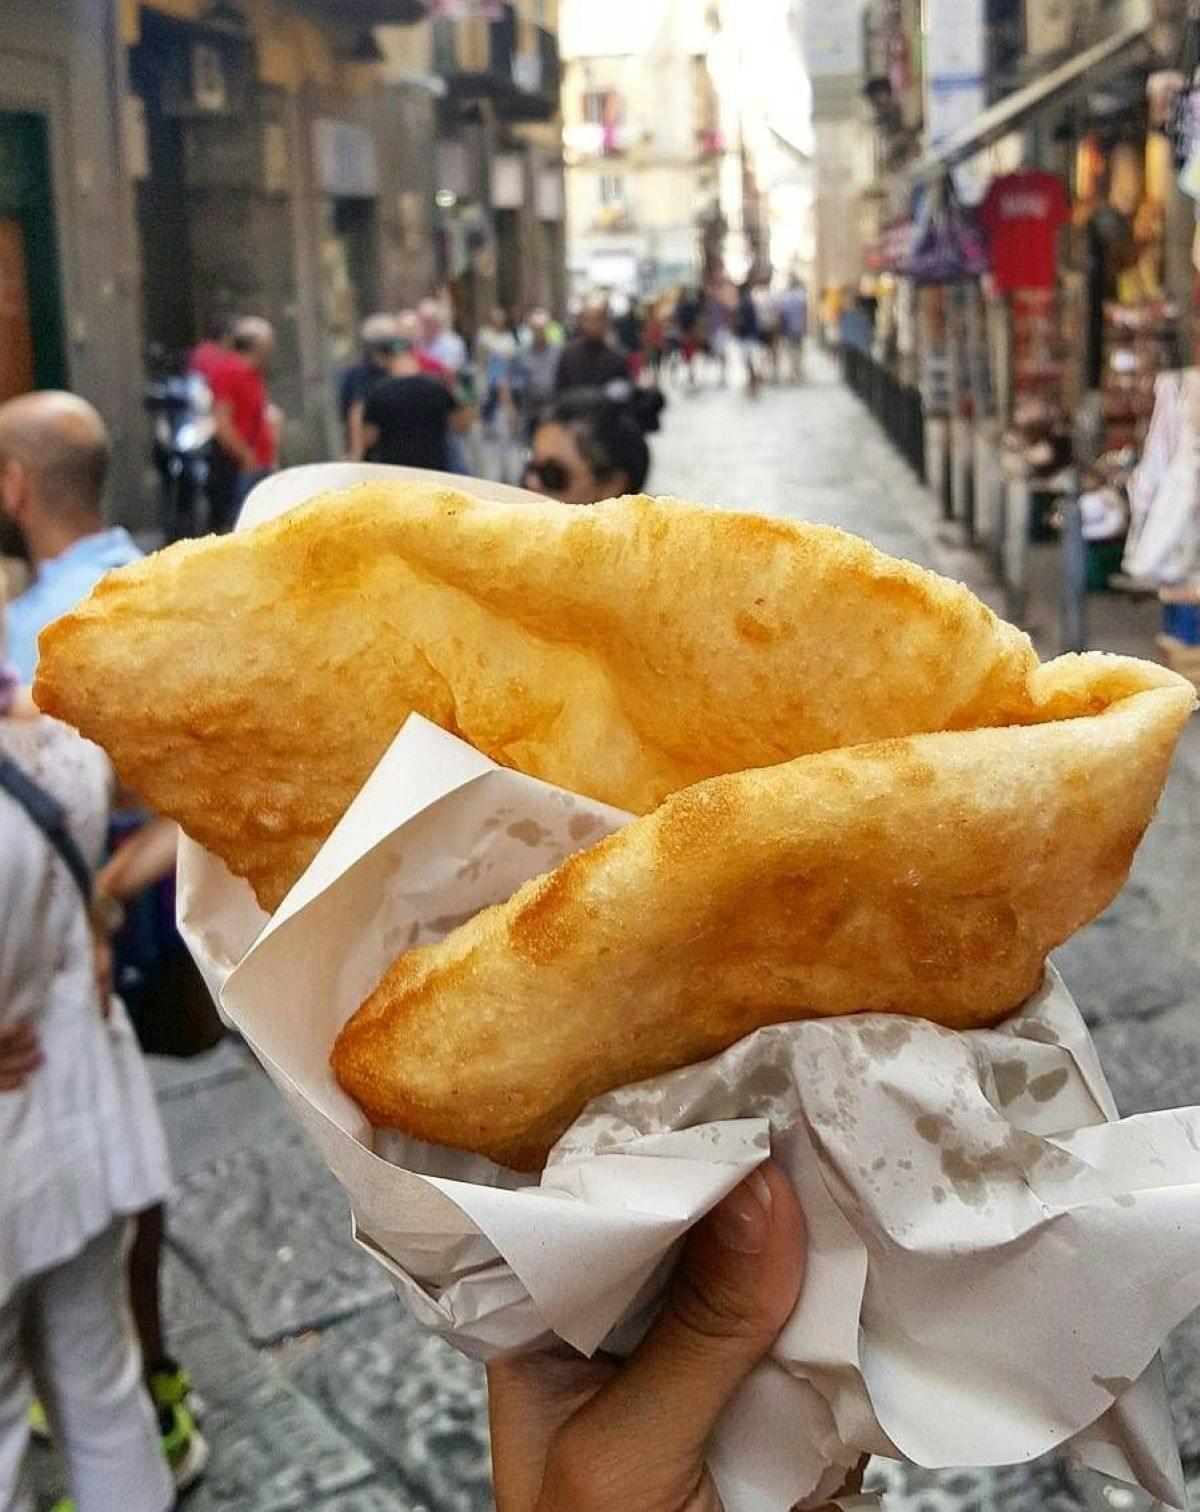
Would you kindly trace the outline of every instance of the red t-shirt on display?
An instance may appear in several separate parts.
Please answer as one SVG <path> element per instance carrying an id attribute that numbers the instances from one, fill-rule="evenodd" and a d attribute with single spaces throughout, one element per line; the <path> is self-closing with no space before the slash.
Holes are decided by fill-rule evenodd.
<path id="1" fill-rule="evenodd" d="M 1056 257 L 1058 234 L 1069 219 L 1070 209 L 1065 186 L 1057 176 L 1034 169 L 1003 176 L 993 183 L 980 212 L 980 219 L 989 236 L 994 278 L 1002 293 L 1016 288 L 1041 289 L 1054 287 L 1057 274 Z"/>
<path id="2" fill-rule="evenodd" d="M 229 405 L 235 430 L 245 443 L 252 448 L 259 466 L 265 470 L 275 465 L 275 439 L 268 413 L 268 395 L 262 373 L 234 351 L 209 362 L 207 378 L 214 402 Z"/>

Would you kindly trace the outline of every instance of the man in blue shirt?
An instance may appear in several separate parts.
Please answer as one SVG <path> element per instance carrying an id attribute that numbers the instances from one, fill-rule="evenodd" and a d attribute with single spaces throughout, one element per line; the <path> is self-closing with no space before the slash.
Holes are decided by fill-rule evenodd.
<path id="1" fill-rule="evenodd" d="M 36 638 L 42 629 L 85 597 L 108 570 L 136 559 L 141 554 L 124 528 L 104 528 L 102 502 L 109 460 L 108 436 L 102 418 L 86 400 L 64 392 L 44 392 L 25 395 L 0 406 L 0 515 L 6 528 L 0 538 L 16 545 L 29 562 L 34 577 L 29 589 L 11 602 L 7 610 L 8 654 L 24 682 L 31 683 L 37 659 Z"/>

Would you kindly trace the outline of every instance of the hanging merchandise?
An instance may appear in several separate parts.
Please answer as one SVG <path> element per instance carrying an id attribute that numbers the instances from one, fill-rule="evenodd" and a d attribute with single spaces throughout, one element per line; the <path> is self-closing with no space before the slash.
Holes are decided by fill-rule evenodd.
<path id="1" fill-rule="evenodd" d="M 1122 568 L 1131 576 L 1146 581 L 1173 584 L 1184 583 L 1197 567 L 1198 519 L 1200 512 L 1200 368 L 1177 373 L 1162 373 L 1156 383 L 1154 412 L 1141 463 L 1127 483 L 1133 519 Z"/>
<path id="2" fill-rule="evenodd" d="M 1076 194 L 1082 221 L 1086 219 L 1102 198 L 1106 171 L 1106 161 L 1103 149 L 1097 136 L 1093 133 L 1083 138 L 1076 151 L 1075 172 Z"/>
<path id="3" fill-rule="evenodd" d="M 1167 130 L 1173 146 L 1177 169 L 1182 169 L 1194 152 L 1200 149 L 1200 91 L 1197 87 L 1197 73 L 1200 68 L 1200 21 L 1191 18 L 1187 25 L 1182 57 L 1178 71 L 1181 76 L 1181 86 L 1175 95 Z"/>
<path id="4" fill-rule="evenodd" d="M 957 198 L 950 180 L 945 179 L 938 190 L 927 194 L 919 214 L 912 252 L 902 274 L 921 286 L 944 285 L 958 283 L 984 274 L 988 267 L 986 248 L 978 229 L 971 223 Z"/>
<path id="5" fill-rule="evenodd" d="M 989 239 L 993 276 L 998 290 L 1005 293 L 1015 289 L 1050 289 L 1056 284 L 1058 235 L 1070 219 L 1068 196 L 1062 181 L 1056 175 L 1037 170 L 1024 170 L 995 179 L 982 207 L 979 217 Z"/>

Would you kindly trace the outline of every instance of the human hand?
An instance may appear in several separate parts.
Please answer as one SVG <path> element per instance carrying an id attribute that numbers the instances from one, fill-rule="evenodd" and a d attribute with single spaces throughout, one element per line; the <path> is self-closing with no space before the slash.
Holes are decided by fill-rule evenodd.
<path id="1" fill-rule="evenodd" d="M 625 1364 L 544 1354 L 493 1363 L 488 1372 L 493 1471 L 498 1512 L 609 1512 L 616 1507 L 638 1512 L 721 1512 L 722 1505 L 705 1467 L 705 1445 L 721 1411 L 771 1345 L 793 1311 L 802 1286 L 805 1264 L 805 1230 L 800 1204 L 791 1183 L 777 1166 L 766 1164 L 724 1200 L 689 1236 L 666 1304 L 643 1342 Z"/>
<path id="2" fill-rule="evenodd" d="M 38 1032 L 28 1021 L 23 1020 L 0 1029 L 0 1093 L 20 1090 L 26 1083 L 30 1075 L 44 1063 Z"/>
<path id="3" fill-rule="evenodd" d="M 114 954 L 110 935 L 102 928 L 93 925 L 91 932 L 93 951 L 93 972 L 102 1018 L 107 1021 L 111 1011 L 111 1004 L 114 985 Z"/>

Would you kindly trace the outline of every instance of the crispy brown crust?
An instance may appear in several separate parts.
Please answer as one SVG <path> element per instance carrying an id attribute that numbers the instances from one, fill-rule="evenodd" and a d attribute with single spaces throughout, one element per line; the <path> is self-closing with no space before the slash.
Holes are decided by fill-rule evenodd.
<path id="1" fill-rule="evenodd" d="M 1035 695 L 1061 717 L 1032 727 L 915 736 L 802 758 L 779 767 L 718 778 L 673 796 L 656 810 L 431 946 L 404 955 L 341 1033 L 332 1056 L 337 1078 L 374 1121 L 434 1142 L 469 1148 L 518 1169 L 534 1169 L 591 1096 L 705 1058 L 766 1023 L 871 1010 L 917 1015 L 954 1028 L 978 1027 L 1004 1018 L 1036 988 L 1048 952 L 1108 905 L 1119 889 L 1157 801 L 1177 739 L 1196 701 L 1190 685 L 1148 665 L 1093 656 L 1041 668 Z"/>
<path id="2" fill-rule="evenodd" d="M 583 511 L 559 504 L 490 504 L 430 486 L 367 485 L 322 499 L 245 533 L 178 545 L 108 576 L 82 605 L 42 633 L 37 702 L 105 747 L 127 784 L 252 883 L 263 906 L 273 909 L 307 865 L 412 710 L 427 716 L 501 763 L 641 814 L 673 792 L 714 775 L 777 763 L 803 753 L 923 730 L 962 728 L 1030 717 L 1026 682 L 1036 660 L 1025 636 L 1000 622 L 966 590 L 834 529 L 717 511 L 681 501 L 628 498 Z"/>

